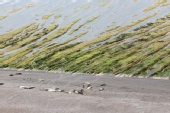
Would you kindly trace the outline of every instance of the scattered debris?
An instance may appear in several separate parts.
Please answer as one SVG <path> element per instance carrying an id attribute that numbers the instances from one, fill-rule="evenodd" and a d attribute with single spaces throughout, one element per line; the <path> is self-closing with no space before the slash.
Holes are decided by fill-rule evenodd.
<path id="1" fill-rule="evenodd" d="M 70 94 L 79 94 L 84 95 L 84 90 L 88 89 L 88 90 L 93 88 L 91 84 L 92 83 L 86 82 L 83 84 L 83 88 L 78 90 L 74 90 L 76 89 L 66 91 L 62 89 L 58 88 L 48 88 L 44 90 L 40 90 L 42 91 L 55 92 L 62 92 Z M 100 91 L 102 91 L 106 88 L 103 88 L 107 85 L 104 83 L 99 85 L 102 86 L 99 90 Z M 44 81 L 44 79 L 40 79 L 37 81 Z"/>
<path id="2" fill-rule="evenodd" d="M 70 94 L 82 94 L 83 96 L 84 90 L 83 89 L 79 90 L 73 90 L 67 91 L 57 88 L 48 88 L 43 91 L 53 92 L 64 92 Z M 44 90 L 40 90 L 42 91 Z"/>
<path id="3" fill-rule="evenodd" d="M 18 88 L 25 89 L 34 89 L 36 87 L 32 86 L 21 86 Z"/>

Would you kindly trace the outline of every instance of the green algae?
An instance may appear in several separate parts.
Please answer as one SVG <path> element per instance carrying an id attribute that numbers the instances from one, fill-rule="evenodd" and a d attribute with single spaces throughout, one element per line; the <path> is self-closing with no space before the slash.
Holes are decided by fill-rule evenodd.
<path id="1" fill-rule="evenodd" d="M 93 17 L 89 19 L 85 22 L 84 23 L 79 25 L 80 26 L 77 26 L 68 33 L 68 35 L 70 35 L 77 31 L 83 26 L 91 22 L 92 22 L 100 16 L 96 16 L 94 17 Z"/>
<path id="2" fill-rule="evenodd" d="M 139 27 L 133 30 L 128 32 L 123 32 L 142 22 L 156 15 L 154 14 L 134 22 L 124 27 L 118 26 L 109 27 L 106 31 L 102 33 L 96 38 L 83 42 L 73 42 L 77 39 L 80 38 L 88 32 L 83 32 L 67 40 L 62 42 L 58 42 L 48 45 L 47 43 L 59 37 L 72 31 L 72 33 L 79 30 L 82 26 L 89 22 L 93 22 L 97 17 L 88 20 L 84 23 L 74 28 L 72 26 L 80 20 L 80 19 L 73 21 L 62 27 L 58 28 L 58 24 L 54 27 L 49 26 L 41 31 L 38 30 L 34 35 L 31 35 L 32 32 L 28 33 L 25 37 L 26 40 L 20 40 L 17 44 L 15 39 L 10 38 L 8 39 L 12 39 L 12 42 L 3 44 L 6 46 L 12 45 L 14 46 L 21 45 L 17 47 L 22 49 L 9 56 L 4 58 L 3 59 L 1 67 L 8 67 L 27 68 L 31 69 L 35 68 L 40 69 L 56 70 L 57 69 L 61 70 L 74 72 L 93 73 L 104 73 L 127 74 L 131 74 L 134 76 L 140 75 L 147 76 L 168 76 L 169 72 L 170 57 L 169 56 L 170 52 L 169 45 L 170 41 L 168 33 L 170 32 L 169 21 L 167 17 L 161 18 L 152 23 L 147 24 Z M 29 43 L 37 40 L 44 35 L 44 39 L 31 45 Z M 25 56 L 37 48 L 41 48 L 34 53 L 29 56 Z M 27 28 L 28 31 L 31 31 L 32 29 Z M 33 37 L 28 39 L 27 37 Z M 114 36 L 117 38 L 112 38 Z"/>
<path id="3" fill-rule="evenodd" d="M 157 0 L 154 5 L 148 7 L 143 10 L 145 12 L 151 11 L 152 10 L 156 8 L 162 4 L 166 3 L 168 1 L 166 0 Z"/>
<path id="4" fill-rule="evenodd" d="M 8 17 L 6 16 L 0 16 L 0 20 L 2 20 Z"/>

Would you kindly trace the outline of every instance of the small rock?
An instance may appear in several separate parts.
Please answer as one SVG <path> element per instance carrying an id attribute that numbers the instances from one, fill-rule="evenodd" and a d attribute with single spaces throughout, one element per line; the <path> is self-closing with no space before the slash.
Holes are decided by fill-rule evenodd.
<path id="1" fill-rule="evenodd" d="M 75 89 L 74 93 L 78 94 L 78 91 L 76 90 Z"/>
<path id="2" fill-rule="evenodd" d="M 15 76 L 12 74 L 8 75 L 11 76 Z"/>
<path id="3" fill-rule="evenodd" d="M 70 91 L 66 92 L 69 94 L 73 94 L 74 93 Z"/>
<path id="4" fill-rule="evenodd" d="M 57 90 L 52 88 L 47 88 L 49 89 L 45 89 L 45 91 L 52 92 L 57 92 Z"/>
<path id="5" fill-rule="evenodd" d="M 0 85 L 4 85 L 4 83 L 0 83 Z"/>
<path id="6" fill-rule="evenodd" d="M 105 82 L 104 84 L 99 85 L 101 86 L 106 86 Z"/>
<path id="7" fill-rule="evenodd" d="M 64 93 L 72 94 L 76 91 L 74 90 L 69 90 L 71 91 L 67 91 Z"/>
<path id="8" fill-rule="evenodd" d="M 92 86 L 91 85 L 89 82 L 85 82 L 83 85 L 83 88 L 87 88 Z"/>
<path id="9" fill-rule="evenodd" d="M 164 42 L 164 40 L 160 40 L 157 42 Z"/>
<path id="10" fill-rule="evenodd" d="M 58 89 L 57 92 L 64 92 L 64 90 L 62 90 Z"/>
<path id="11" fill-rule="evenodd" d="M 101 76 L 105 74 L 102 73 L 98 73 L 100 74 L 96 74 L 96 76 Z"/>
<path id="12" fill-rule="evenodd" d="M 44 82 L 46 80 L 42 79 L 38 79 L 39 82 Z"/>
<path id="13" fill-rule="evenodd" d="M 99 91 L 103 91 L 104 89 L 105 88 L 100 88 Z"/>
<path id="14" fill-rule="evenodd" d="M 48 89 L 45 91 L 52 92 L 57 92 L 57 90 L 53 89 Z"/>
<path id="15" fill-rule="evenodd" d="M 75 93 L 78 94 L 82 94 L 83 96 L 84 90 L 82 89 L 80 90 L 75 90 L 74 94 Z"/>
<path id="16" fill-rule="evenodd" d="M 83 83 L 86 84 L 90 85 L 92 83 L 87 82 Z"/>
<path id="17" fill-rule="evenodd" d="M 38 89 L 41 91 L 47 91 L 47 89 Z"/>
<path id="18" fill-rule="evenodd" d="M 88 86 L 90 87 L 87 87 L 87 89 L 92 89 L 92 86 Z"/>
<path id="19" fill-rule="evenodd" d="M 52 92 L 56 92 L 60 89 L 58 88 L 52 87 L 54 88 L 49 88 L 45 89 L 45 91 Z"/>
<path id="20" fill-rule="evenodd" d="M 25 89 L 32 89 L 36 87 L 32 86 L 21 86 L 18 88 Z"/>
<path id="21" fill-rule="evenodd" d="M 17 73 L 14 75 L 22 75 L 22 73 Z"/>
<path id="22" fill-rule="evenodd" d="M 90 87 L 91 85 L 92 84 L 88 84 L 87 87 Z"/>

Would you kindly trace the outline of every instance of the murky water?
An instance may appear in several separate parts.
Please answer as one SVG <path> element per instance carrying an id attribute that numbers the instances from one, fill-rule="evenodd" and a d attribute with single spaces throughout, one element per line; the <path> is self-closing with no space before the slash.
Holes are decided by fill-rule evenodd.
<path id="1" fill-rule="evenodd" d="M 160 17 L 165 15 L 170 12 L 170 6 L 163 7 L 159 7 L 151 11 L 147 12 L 143 12 L 143 10 L 147 7 L 152 6 L 155 2 L 155 0 L 139 0 L 135 3 L 134 0 L 123 0 L 125 1 L 117 0 L 110 0 L 109 3 L 104 6 L 101 6 L 102 2 L 98 2 L 97 0 L 45 0 L 1 0 L 0 3 L 0 16 L 6 16 L 8 17 L 0 21 L 0 34 L 3 34 L 7 31 L 18 28 L 24 25 L 32 22 L 36 22 L 41 24 L 45 23 L 44 27 L 49 26 L 52 21 L 54 20 L 54 16 L 59 15 L 57 14 L 62 14 L 61 18 L 55 20 L 55 23 L 59 24 L 59 27 L 61 27 L 72 21 L 73 21 L 78 18 L 82 19 L 81 20 L 73 26 L 73 28 L 83 23 L 87 20 L 95 16 L 99 15 L 101 16 L 92 22 L 85 25 L 87 27 L 82 27 L 77 31 L 71 35 L 66 34 L 57 39 L 54 40 L 50 43 L 53 43 L 60 42 L 75 36 L 80 33 L 84 31 L 88 31 L 88 33 L 77 40 L 78 41 L 83 41 L 88 40 L 92 38 L 94 38 L 99 34 L 107 29 L 114 22 L 115 22 L 115 26 L 123 26 L 127 25 L 132 22 L 145 17 L 159 11 L 158 15 L 132 28 L 133 29 L 142 24 L 150 22 L 155 20 Z M 52 15 L 48 20 L 42 20 L 42 16 L 46 14 L 48 14 L 53 10 L 58 9 L 56 8 L 60 8 L 60 10 L 53 13 L 53 17 Z M 20 8 L 22 9 L 14 13 L 10 13 L 13 9 L 17 9 Z M 90 7 L 85 10 L 84 11 L 83 7 L 88 7 L 86 6 Z M 34 5 L 32 7 L 28 8 L 26 7 L 30 5 Z"/>

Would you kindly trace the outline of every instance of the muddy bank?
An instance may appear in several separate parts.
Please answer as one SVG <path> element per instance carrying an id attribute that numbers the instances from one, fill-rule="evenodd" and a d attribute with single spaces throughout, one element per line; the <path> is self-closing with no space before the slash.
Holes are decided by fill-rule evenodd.
<path id="1" fill-rule="evenodd" d="M 35 113 L 39 112 L 44 113 L 50 112 L 51 113 L 68 113 L 72 112 L 77 113 L 123 113 L 123 112 L 130 113 L 168 113 L 170 109 L 170 96 L 169 98 L 170 91 L 169 87 L 170 83 L 169 80 L 158 80 L 142 78 L 143 79 L 135 78 L 119 78 L 108 75 L 106 76 L 99 76 L 83 74 L 74 74 L 54 73 L 50 73 L 43 71 L 24 71 L 6 70 L 0 69 L 0 83 L 5 83 L 2 85 L 0 85 L 0 113 Z M 63 92 L 52 92 L 44 91 L 44 89 L 49 88 L 53 88 L 55 87 L 67 91 L 74 90 L 72 89 L 78 90 L 82 89 L 85 82 L 91 83 L 92 89 L 84 89 L 84 94 L 71 94 Z M 24 89 L 19 87 L 21 86 L 33 86 L 36 88 L 30 89 Z M 105 90 L 99 91 L 102 87 Z M 12 74 L 14 76 L 9 76 Z"/>

